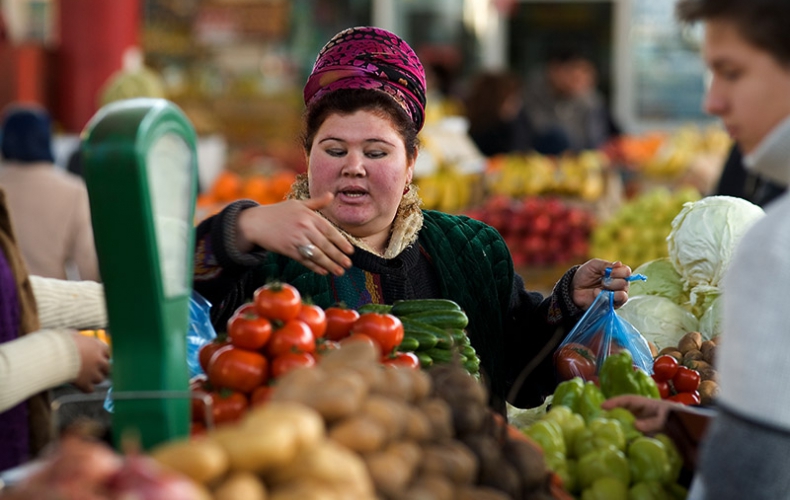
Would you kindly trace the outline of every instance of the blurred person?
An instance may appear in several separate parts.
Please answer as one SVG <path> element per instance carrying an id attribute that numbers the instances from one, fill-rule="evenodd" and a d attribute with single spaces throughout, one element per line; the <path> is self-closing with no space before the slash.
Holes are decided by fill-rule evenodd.
<path id="1" fill-rule="evenodd" d="M 466 115 L 469 122 L 469 134 L 483 155 L 488 156 L 518 152 L 527 152 L 532 150 L 532 132 L 530 123 L 525 110 L 523 96 L 524 90 L 521 80 L 515 75 L 509 72 L 499 72 L 489 71 L 478 74 L 473 80 L 469 94 L 465 100 Z"/>
<path id="2" fill-rule="evenodd" d="M 596 88 L 597 74 L 596 69 L 590 61 L 578 52 L 564 48 L 552 51 L 548 56 L 544 70 L 532 78 L 527 86 L 526 111 L 535 132 L 534 144 L 537 151 L 543 154 L 557 155 L 567 151 L 576 152 L 600 147 L 617 131 L 603 97 Z"/>
<path id="3" fill-rule="evenodd" d="M 786 354 L 789 348 L 790 296 L 786 285 L 790 277 L 790 195 L 784 193 L 766 206 L 766 214 L 742 237 L 724 279 L 723 331 L 717 353 L 720 392 L 716 402 L 716 415 L 709 424 L 699 451 L 698 465 L 690 493 L 692 499 L 748 499 L 752 500 L 790 498 L 790 388 L 790 366 Z M 790 2 L 783 0 L 679 0 L 677 4 L 678 18 L 687 23 L 703 21 L 705 28 L 702 56 L 713 76 L 703 105 L 706 111 L 720 118 L 744 155 L 743 162 L 748 171 L 785 187 L 790 181 L 790 32 Z M 630 397 L 606 402 L 607 406 L 622 405 L 635 409 L 647 428 L 660 428 L 666 413 L 665 402 Z"/>
<path id="4" fill-rule="evenodd" d="M 731 148 L 726 159 L 715 190 L 715 194 L 732 196 L 742 198 L 764 208 L 769 203 L 783 194 L 786 190 L 787 186 L 763 178 L 759 175 L 746 169 L 743 163 L 743 155 L 736 142 Z"/>
<path id="5" fill-rule="evenodd" d="M 54 163 L 51 140 L 51 118 L 45 110 L 35 106 L 15 105 L 6 110 L 2 121 L 0 152 L 2 159 L 0 166 L 0 187 L 4 188 L 11 218 L 16 231 L 18 245 L 29 271 L 36 275 L 61 279 L 72 277 L 82 280 L 99 281 L 98 261 L 94 244 L 87 187 L 82 179 L 59 168 Z M 78 276 L 68 276 L 72 268 L 78 272 Z"/>
<path id="6" fill-rule="evenodd" d="M 3 192 L 0 188 L 0 471 L 17 466 L 34 457 L 52 437 L 48 389 L 70 382 L 82 391 L 91 392 L 96 384 L 102 382 L 109 372 L 109 347 L 97 339 L 81 335 L 68 327 L 94 326 L 106 323 L 106 313 L 100 284 L 93 282 L 72 282 L 28 276 L 16 244 Z"/>

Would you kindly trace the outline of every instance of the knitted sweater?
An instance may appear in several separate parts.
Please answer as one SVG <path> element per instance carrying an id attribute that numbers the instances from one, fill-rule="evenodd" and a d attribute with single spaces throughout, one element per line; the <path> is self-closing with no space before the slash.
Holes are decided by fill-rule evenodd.
<path id="1" fill-rule="evenodd" d="M 393 258 L 385 259 L 357 247 L 351 257 L 353 266 L 343 277 L 319 276 L 297 262 L 280 255 L 258 251 L 256 262 L 247 254 L 240 259 L 231 257 L 236 235 L 226 229 L 234 226 L 238 211 L 249 204 L 242 202 L 205 221 L 198 227 L 195 289 L 213 303 L 212 319 L 217 329 L 222 331 L 228 318 L 238 306 L 249 300 L 255 289 L 272 277 L 290 283 L 320 306 L 327 307 L 341 300 L 354 307 L 370 302 L 389 303 L 402 299 L 441 297 L 457 301 L 471 319 L 468 329 L 471 342 L 481 358 L 481 369 L 489 379 L 493 406 L 503 410 L 505 397 L 521 370 L 550 342 L 556 343 L 563 337 L 554 335 L 557 329 L 567 329 L 579 313 L 569 298 L 569 287 L 575 268 L 565 275 L 552 295 L 544 299 L 540 294 L 527 292 L 520 277 L 515 274 L 509 252 L 502 238 L 493 228 L 473 219 L 430 211 L 423 211 L 424 220 L 416 241 Z M 553 390 L 555 383 L 549 355 L 511 402 L 520 406 L 534 406 Z"/>

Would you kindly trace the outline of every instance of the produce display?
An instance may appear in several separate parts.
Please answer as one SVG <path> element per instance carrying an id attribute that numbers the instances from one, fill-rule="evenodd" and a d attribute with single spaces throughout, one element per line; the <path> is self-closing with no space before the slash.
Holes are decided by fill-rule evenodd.
<path id="1" fill-rule="evenodd" d="M 465 212 L 469 216 L 486 223 L 497 229 L 503 237 L 511 253 L 515 266 L 532 265 L 550 265 L 585 260 L 589 253 L 589 239 L 595 219 L 586 209 L 567 203 L 556 197 L 530 197 L 517 201 L 501 196 L 489 198 L 481 207 Z"/>
<path id="2" fill-rule="evenodd" d="M 221 210 L 226 204 L 239 199 L 250 199 L 261 204 L 270 204 L 284 200 L 296 177 L 295 172 L 287 169 L 278 169 L 267 173 L 255 173 L 243 176 L 231 170 L 224 170 L 219 173 L 212 185 L 198 196 L 197 203 L 197 219 L 201 220 Z"/>
<path id="3" fill-rule="evenodd" d="M 715 367 L 715 358 L 719 338 L 715 337 L 710 340 L 705 340 L 700 332 L 694 331 L 686 333 L 675 346 L 669 346 L 662 349 L 654 364 L 654 376 L 663 398 L 669 398 L 687 404 L 711 405 L 718 395 L 718 379 Z M 685 392 L 692 393 L 692 396 L 678 395 Z"/>
<path id="4" fill-rule="evenodd" d="M 682 457 L 670 438 L 662 434 L 649 438 L 634 427 L 635 417 L 622 407 L 604 411 L 600 406 L 607 396 L 594 382 L 573 379 L 561 383 L 556 389 L 550 410 L 541 418 L 524 429 L 525 434 L 537 442 L 543 450 L 548 467 L 562 477 L 565 489 L 581 500 L 665 499 L 686 499 L 687 491 L 678 482 L 683 463 Z"/>
<path id="5" fill-rule="evenodd" d="M 475 187 L 481 183 L 481 174 L 462 172 L 452 167 L 438 168 L 434 174 L 414 178 L 414 183 L 418 188 L 423 208 L 439 210 L 444 212 L 455 213 L 465 209 L 476 199 L 475 193 L 479 190 Z"/>

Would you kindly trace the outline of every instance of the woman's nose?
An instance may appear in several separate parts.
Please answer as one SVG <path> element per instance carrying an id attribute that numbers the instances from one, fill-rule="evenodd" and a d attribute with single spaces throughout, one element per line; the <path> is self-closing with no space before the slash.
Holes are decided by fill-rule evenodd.
<path id="1" fill-rule="evenodd" d="M 356 153 L 351 152 L 346 156 L 346 160 L 343 166 L 342 173 L 345 175 L 356 176 L 360 176 L 365 174 L 364 160 L 364 155 Z"/>

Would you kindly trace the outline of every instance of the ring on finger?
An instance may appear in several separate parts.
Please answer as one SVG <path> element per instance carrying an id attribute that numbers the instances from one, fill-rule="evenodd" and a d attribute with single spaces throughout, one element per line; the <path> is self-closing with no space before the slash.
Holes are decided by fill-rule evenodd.
<path id="1" fill-rule="evenodd" d="M 311 260 L 315 257 L 315 251 L 316 247 L 310 243 L 306 245 L 300 245 L 296 248 L 300 255 L 306 259 Z"/>

